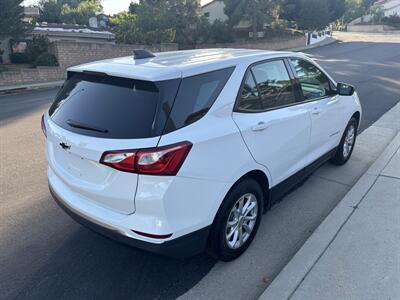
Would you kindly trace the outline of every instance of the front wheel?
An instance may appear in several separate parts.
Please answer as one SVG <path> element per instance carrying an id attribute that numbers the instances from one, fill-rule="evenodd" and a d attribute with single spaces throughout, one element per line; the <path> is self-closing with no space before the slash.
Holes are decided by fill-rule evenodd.
<path id="1" fill-rule="evenodd" d="M 349 160 L 354 149 L 357 133 L 358 121 L 353 117 L 352 117 L 349 122 L 344 132 L 336 153 L 334 157 L 331 160 L 332 163 L 338 165 L 343 165 Z"/>
<path id="2" fill-rule="evenodd" d="M 257 231 L 261 219 L 262 213 L 263 194 L 260 186 L 257 181 L 250 179 L 245 179 L 234 186 L 226 196 L 217 215 L 212 227 L 209 240 L 209 251 L 211 255 L 222 261 L 230 261 L 240 256 L 248 247 L 252 241 Z"/>

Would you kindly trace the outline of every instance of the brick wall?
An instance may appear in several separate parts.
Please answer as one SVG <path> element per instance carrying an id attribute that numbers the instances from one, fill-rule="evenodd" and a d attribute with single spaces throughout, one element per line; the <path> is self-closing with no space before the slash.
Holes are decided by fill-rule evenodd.
<path id="1" fill-rule="evenodd" d="M 83 43 L 67 41 L 60 41 L 52 44 L 50 51 L 58 57 L 59 67 L 40 67 L 33 69 L 23 69 L 16 71 L 4 72 L 0 73 L 0 87 L 5 86 L 48 82 L 62 80 L 66 74 L 65 69 L 71 66 L 98 60 L 132 55 L 133 49 L 146 49 L 154 52 L 178 50 L 177 44 L 165 44 L 149 46 L 139 45 L 103 44 L 93 43 Z M 222 44 L 209 44 L 196 46 L 198 48 L 219 48 L 219 47 L 275 50 L 289 49 L 304 46 L 306 42 L 305 36 L 291 39 L 276 39 L 269 41 L 248 42 L 250 41 Z"/>
<path id="2" fill-rule="evenodd" d="M 102 44 L 94 43 L 84 43 L 65 41 L 52 43 L 50 50 L 58 59 L 59 67 L 48 67 L 26 68 L 15 71 L 0 72 L 0 87 L 35 83 L 39 83 L 63 80 L 66 74 L 66 68 L 71 66 L 98 60 L 133 55 L 133 49 L 146 49 L 155 52 L 177 50 L 177 44 L 165 44 L 149 46 L 139 45 Z"/>
<path id="3" fill-rule="evenodd" d="M 139 45 L 104 44 L 86 43 L 81 43 L 61 41 L 54 44 L 52 51 L 57 56 L 60 67 L 65 68 L 75 65 L 103 59 L 119 57 L 133 55 L 133 49 L 146 49 L 155 52 L 178 50 L 177 44 L 165 44 L 149 46 Z"/>

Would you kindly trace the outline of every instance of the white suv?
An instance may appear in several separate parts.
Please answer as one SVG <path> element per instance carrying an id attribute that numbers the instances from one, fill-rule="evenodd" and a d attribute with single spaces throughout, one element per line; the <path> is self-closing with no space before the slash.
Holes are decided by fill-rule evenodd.
<path id="1" fill-rule="evenodd" d="M 254 238 L 263 213 L 300 181 L 304 180 L 324 162 L 330 160 L 336 164 L 344 164 L 352 153 L 361 116 L 361 105 L 353 87 L 337 83 L 316 63 L 300 53 L 234 49 L 209 49 L 158 53 L 154 55 L 145 51 L 136 51 L 134 56 L 101 61 L 69 68 L 67 79 L 50 109 L 43 116 L 42 127 L 47 137 L 48 178 L 51 193 L 60 206 L 79 222 L 103 234 L 141 249 L 174 257 L 193 255 L 206 249 L 220 260 L 229 261 L 243 253 Z"/>

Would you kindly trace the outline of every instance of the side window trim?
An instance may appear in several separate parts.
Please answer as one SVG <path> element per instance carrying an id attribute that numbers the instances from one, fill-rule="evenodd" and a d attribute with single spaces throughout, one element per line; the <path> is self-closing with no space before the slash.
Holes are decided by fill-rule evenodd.
<path id="1" fill-rule="evenodd" d="M 265 108 L 259 111 L 244 111 L 239 109 L 239 104 L 241 97 L 241 93 L 245 83 L 247 75 L 249 71 L 252 75 L 253 79 L 256 84 L 259 95 L 258 97 L 260 100 L 262 105 L 261 95 L 258 83 L 252 71 L 252 68 L 257 65 L 264 64 L 270 62 L 277 61 L 281 61 L 283 62 L 293 88 L 292 90 L 293 96 L 296 101 L 297 97 L 295 91 L 295 81 L 296 79 L 290 70 L 290 62 L 285 61 L 290 57 L 279 57 L 267 59 L 250 64 L 247 68 L 242 80 L 234 105 L 233 112 L 254 114 L 255 113 L 262 113 L 275 110 L 292 106 L 299 104 L 297 101 L 293 103 L 286 105 L 278 106 L 270 108 Z"/>
<path id="2" fill-rule="evenodd" d="M 293 67 L 293 66 L 287 57 L 284 60 L 286 67 L 290 76 L 293 88 L 293 91 L 295 99 L 295 103 L 301 103 L 304 99 L 304 97 L 303 92 L 301 88 L 299 79 L 296 75 L 296 73 Z"/>
<path id="3" fill-rule="evenodd" d="M 258 97 L 257 97 L 260 104 L 260 107 L 263 107 L 263 104 L 261 96 L 261 92 L 259 86 L 259 85 L 251 68 L 248 70 L 251 75 L 254 82 L 256 86 L 258 94 Z"/>

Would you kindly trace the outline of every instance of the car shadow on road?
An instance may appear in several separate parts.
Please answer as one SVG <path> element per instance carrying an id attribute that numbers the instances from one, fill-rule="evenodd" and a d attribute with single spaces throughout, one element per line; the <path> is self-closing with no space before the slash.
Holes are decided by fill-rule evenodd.
<path id="1" fill-rule="evenodd" d="M 44 265 L 36 272 L 30 276 L 31 280 L 19 292 L 17 299 L 174 299 L 184 293 L 196 284 L 200 279 L 206 275 L 216 262 L 207 255 L 200 255 L 184 260 L 175 260 L 140 251 L 121 244 L 99 235 L 77 224 L 67 224 L 66 227 L 74 231 L 69 230 L 63 243 L 44 250 L 46 253 L 51 252 Z"/>
<path id="2" fill-rule="evenodd" d="M 0 124 L 2 125 L 14 122 L 39 111 L 44 111 L 48 109 L 52 102 L 59 88 L 53 88 L 51 89 L 36 90 L 30 91 L 26 91 L 18 93 L 8 94 L 0 94 Z"/>

